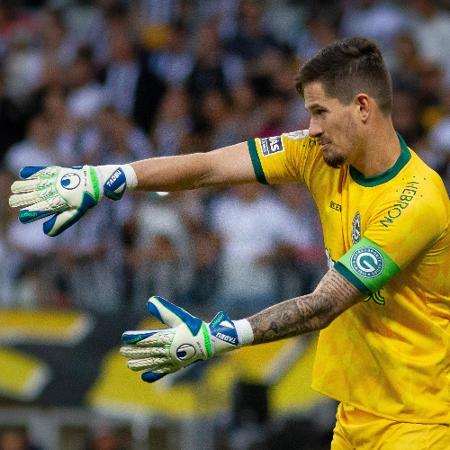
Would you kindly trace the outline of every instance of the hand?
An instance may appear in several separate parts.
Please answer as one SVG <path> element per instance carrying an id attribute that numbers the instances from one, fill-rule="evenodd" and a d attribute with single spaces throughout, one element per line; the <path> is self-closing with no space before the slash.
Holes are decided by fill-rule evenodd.
<path id="1" fill-rule="evenodd" d="M 161 297 L 155 296 L 149 299 L 147 305 L 149 313 L 171 328 L 136 331 L 128 331 L 123 334 L 122 339 L 124 344 L 119 351 L 128 359 L 128 367 L 135 371 L 145 370 L 141 377 L 145 382 L 154 382 L 166 375 L 187 366 L 196 361 L 209 359 L 216 355 L 232 350 L 244 345 L 243 339 L 240 340 L 235 324 L 224 312 L 219 312 L 209 324 L 205 322 L 166 300 Z"/>
<path id="2" fill-rule="evenodd" d="M 20 207 L 19 220 L 23 223 L 27 223 L 53 215 L 54 216 L 43 224 L 44 233 L 50 236 L 55 236 L 61 233 L 80 219 L 88 210 L 96 205 L 104 195 L 114 200 L 120 199 L 125 191 L 134 172 L 130 166 L 85 166 L 66 167 L 52 166 L 47 167 L 33 166 L 24 167 L 19 173 L 23 180 L 13 182 L 11 189 L 13 195 L 10 196 L 9 203 L 11 207 Z M 132 183 L 134 188 L 136 183 Z"/>

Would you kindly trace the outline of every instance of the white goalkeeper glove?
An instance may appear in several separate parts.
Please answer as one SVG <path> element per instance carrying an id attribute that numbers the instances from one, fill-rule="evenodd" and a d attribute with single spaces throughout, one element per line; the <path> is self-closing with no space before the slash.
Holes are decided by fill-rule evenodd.
<path id="1" fill-rule="evenodd" d="M 187 366 L 196 361 L 208 359 L 225 352 L 253 343 L 253 332 L 248 321 L 244 319 L 233 321 L 223 311 L 218 313 L 209 324 L 193 316 L 183 309 L 158 296 L 153 296 L 148 301 L 147 306 L 149 313 L 171 328 L 163 329 L 143 330 L 125 332 L 122 337 L 123 345 L 120 350 L 121 354 L 128 359 L 128 367 L 135 371 L 145 371 L 140 377 L 147 382 L 154 382 L 166 375 Z"/>
<path id="2" fill-rule="evenodd" d="M 11 186 L 12 195 L 9 200 L 10 207 L 20 207 L 19 220 L 23 223 L 28 223 L 52 215 L 54 216 L 43 224 L 44 233 L 50 236 L 55 236 L 61 233 L 76 222 L 85 214 L 87 210 L 95 206 L 105 196 L 113 200 L 119 200 L 122 196 L 126 189 L 134 189 L 137 184 L 136 174 L 130 165 L 115 165 L 93 166 L 84 165 L 71 167 L 49 166 L 50 167 L 28 166 L 21 169 L 20 175 L 24 180 L 16 181 Z"/>

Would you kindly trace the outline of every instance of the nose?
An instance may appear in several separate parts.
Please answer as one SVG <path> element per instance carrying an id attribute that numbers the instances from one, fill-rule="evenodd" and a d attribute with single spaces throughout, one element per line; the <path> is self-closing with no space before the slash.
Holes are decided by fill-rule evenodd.
<path id="1" fill-rule="evenodd" d="M 312 117 L 310 118 L 309 129 L 309 135 L 312 137 L 320 137 L 320 136 L 323 132 L 323 130 L 317 120 Z"/>

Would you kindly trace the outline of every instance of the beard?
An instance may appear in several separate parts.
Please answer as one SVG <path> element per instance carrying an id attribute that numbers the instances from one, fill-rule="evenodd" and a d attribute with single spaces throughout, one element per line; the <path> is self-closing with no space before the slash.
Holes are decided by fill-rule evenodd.
<path id="1" fill-rule="evenodd" d="M 336 153 L 332 151 L 330 151 L 329 146 L 331 144 L 326 144 L 325 148 L 322 148 L 322 153 L 324 161 L 330 167 L 338 169 L 339 168 L 345 163 L 346 159 L 344 155 Z"/>

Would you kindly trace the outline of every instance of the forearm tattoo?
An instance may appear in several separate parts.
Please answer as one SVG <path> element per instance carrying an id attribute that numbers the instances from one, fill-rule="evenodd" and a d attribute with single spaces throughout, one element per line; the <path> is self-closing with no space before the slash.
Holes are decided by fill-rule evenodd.
<path id="1" fill-rule="evenodd" d="M 248 318 L 254 333 L 254 344 L 272 341 L 297 335 L 324 328 L 341 313 L 351 306 L 365 297 L 359 290 L 337 272 L 331 268 L 323 278 L 313 293 L 288 300 L 268 308 Z"/>

